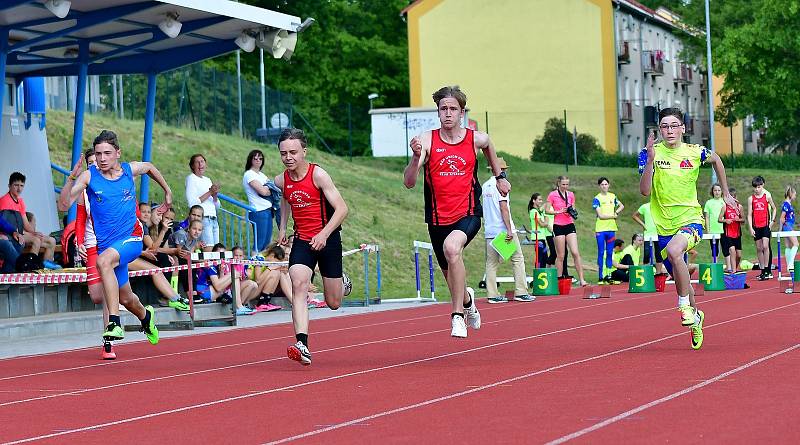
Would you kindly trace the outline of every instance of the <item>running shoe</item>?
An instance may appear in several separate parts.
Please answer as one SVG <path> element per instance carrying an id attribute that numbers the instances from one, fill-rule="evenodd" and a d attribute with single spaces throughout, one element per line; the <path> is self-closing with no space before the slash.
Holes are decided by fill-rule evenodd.
<path id="1" fill-rule="evenodd" d="M 692 348 L 695 350 L 699 350 L 702 346 L 704 337 L 702 327 L 703 329 L 704 315 L 703 311 L 698 310 L 696 323 L 692 325 L 690 329 L 691 335 Z"/>
<path id="2" fill-rule="evenodd" d="M 148 340 L 152 345 L 156 345 L 159 340 L 159 333 L 157 327 L 156 327 L 154 310 L 152 306 L 148 305 L 149 306 L 145 306 L 145 310 L 150 313 L 150 318 L 148 326 L 142 326 L 140 329 L 146 336 Z"/>
<path id="3" fill-rule="evenodd" d="M 103 334 L 103 338 L 108 341 L 112 341 L 121 340 L 124 338 L 124 332 L 123 328 L 119 325 L 112 321 L 108 323 L 105 331 Z"/>
<path id="4" fill-rule="evenodd" d="M 305 366 L 312 364 L 311 354 L 307 347 L 302 342 L 298 341 L 297 343 L 288 347 L 287 351 L 287 355 L 290 359 L 298 362 Z"/>
<path id="5" fill-rule="evenodd" d="M 116 359 L 116 355 L 113 349 L 112 343 L 108 341 L 104 341 L 102 347 L 101 358 L 104 360 L 112 360 Z"/>
<path id="6" fill-rule="evenodd" d="M 452 337 L 465 338 L 467 337 L 467 327 L 463 316 L 452 316 L 451 326 L 452 324 L 451 335 Z"/>
<path id="7" fill-rule="evenodd" d="M 518 295 L 514 297 L 514 301 L 528 302 L 532 302 L 536 300 L 536 297 L 528 294 L 524 294 L 526 295 Z"/>
<path id="8" fill-rule="evenodd" d="M 174 308 L 175 309 L 179 311 L 189 311 L 189 307 L 187 303 L 184 303 L 181 299 L 178 299 L 174 300 L 170 300 L 168 303 L 168 307 Z"/>
<path id="9" fill-rule="evenodd" d="M 280 306 L 268 303 L 266 304 L 261 304 L 259 305 L 254 309 L 260 312 L 265 312 L 278 311 L 282 309 L 282 307 Z"/>
<path id="10" fill-rule="evenodd" d="M 62 269 L 62 267 L 56 263 L 52 261 L 48 260 L 44 260 L 42 264 L 47 269 L 53 270 L 57 270 Z"/>
<path id="11" fill-rule="evenodd" d="M 238 316 L 253 315 L 256 311 L 246 306 L 242 306 L 236 309 L 236 315 Z"/>
<path id="12" fill-rule="evenodd" d="M 695 324 L 695 310 L 691 306 L 685 305 L 687 306 L 680 306 L 679 309 L 681 313 L 681 324 L 684 326 L 690 326 Z"/>
<path id="13" fill-rule="evenodd" d="M 507 303 L 509 300 L 504 296 L 498 296 L 494 297 L 487 298 L 487 302 L 491 304 Z"/>
<path id="14" fill-rule="evenodd" d="M 470 287 L 466 287 L 466 292 L 469 294 L 471 303 L 470 307 L 464 309 L 464 315 L 466 323 L 473 329 L 480 329 L 481 325 L 481 317 L 477 307 L 477 303 L 475 299 L 475 294 L 474 289 Z"/>

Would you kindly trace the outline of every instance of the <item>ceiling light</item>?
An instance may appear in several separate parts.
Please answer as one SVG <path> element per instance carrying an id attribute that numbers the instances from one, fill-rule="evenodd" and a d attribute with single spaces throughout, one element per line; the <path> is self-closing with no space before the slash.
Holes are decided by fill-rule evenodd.
<path id="1" fill-rule="evenodd" d="M 159 29 L 170 38 L 174 38 L 178 36 L 181 30 L 182 24 L 177 20 L 179 16 L 177 12 L 171 12 L 166 14 L 166 18 L 158 24 Z"/>
<path id="2" fill-rule="evenodd" d="M 71 1 L 65 0 L 47 0 L 44 4 L 45 7 L 58 18 L 64 18 L 68 15 L 71 5 Z"/>
<path id="3" fill-rule="evenodd" d="M 255 49 L 256 39 L 245 31 L 243 31 L 235 40 L 235 42 L 238 47 L 246 52 L 251 52 Z"/>

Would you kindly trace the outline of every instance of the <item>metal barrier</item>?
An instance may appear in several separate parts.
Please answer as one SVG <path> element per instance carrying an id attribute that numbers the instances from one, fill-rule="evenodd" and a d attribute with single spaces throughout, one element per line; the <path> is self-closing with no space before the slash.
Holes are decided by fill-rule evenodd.
<path id="1" fill-rule="evenodd" d="M 217 194 L 220 200 L 233 205 L 243 211 L 243 216 L 222 207 L 218 208 L 218 222 L 220 229 L 220 241 L 229 248 L 235 245 L 241 246 L 245 251 L 248 257 L 254 254 L 253 250 L 255 238 L 257 240 L 257 229 L 254 222 L 249 219 L 249 212 L 256 212 L 255 208 L 221 193 Z"/>
<path id="2" fill-rule="evenodd" d="M 70 172 L 63 168 L 51 162 L 51 169 L 63 175 L 62 185 L 61 187 L 57 186 L 54 186 L 54 190 L 56 194 L 60 194 L 61 190 L 63 186 L 66 182 L 68 177 L 70 174 Z"/>
<path id="3" fill-rule="evenodd" d="M 796 237 L 800 236 L 800 231 L 781 231 L 772 233 L 772 237 L 777 238 L 777 257 L 778 277 L 778 281 L 789 280 L 794 280 L 791 274 L 787 277 L 782 276 L 783 269 L 781 263 L 781 239 L 785 237 L 795 236 Z M 792 268 L 793 270 L 793 265 L 789 265 L 787 261 L 787 269 Z"/>

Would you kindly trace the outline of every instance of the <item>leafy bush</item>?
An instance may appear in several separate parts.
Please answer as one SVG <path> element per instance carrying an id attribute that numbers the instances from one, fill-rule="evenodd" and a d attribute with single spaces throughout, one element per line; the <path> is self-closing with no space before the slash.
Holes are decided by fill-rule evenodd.
<path id="1" fill-rule="evenodd" d="M 732 165 L 736 168 L 767 169 L 771 169 L 787 171 L 795 171 L 800 170 L 800 156 L 796 155 L 765 155 L 749 153 L 747 154 L 738 154 L 733 157 L 729 154 L 721 156 L 724 164 L 729 169 Z"/>
<path id="2" fill-rule="evenodd" d="M 536 162 L 559 163 L 573 163 L 573 145 L 572 134 L 566 131 L 564 120 L 555 117 L 548 120 L 545 125 L 544 134 L 533 141 L 533 147 L 530 159 Z M 595 137 L 589 134 L 579 133 L 577 139 L 577 150 L 578 164 L 585 165 L 590 156 L 596 153 L 602 153 L 602 149 Z M 565 147 L 565 140 L 569 147 Z"/>
<path id="3" fill-rule="evenodd" d="M 585 165 L 601 167 L 626 167 L 634 169 L 638 169 L 638 159 L 637 155 L 625 154 L 614 154 L 602 152 L 596 152 L 589 156 Z"/>

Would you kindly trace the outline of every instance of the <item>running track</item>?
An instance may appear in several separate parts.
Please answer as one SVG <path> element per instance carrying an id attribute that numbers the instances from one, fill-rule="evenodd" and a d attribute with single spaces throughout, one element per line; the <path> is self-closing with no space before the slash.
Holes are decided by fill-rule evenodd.
<path id="1" fill-rule="evenodd" d="M 224 443 L 256 444 L 293 442 L 335 444 L 366 443 L 608 443 L 800 443 L 796 402 L 800 396 L 800 296 L 778 293 L 773 280 L 743 291 L 711 292 L 697 298 L 706 315 L 704 347 L 699 351 L 690 350 L 688 329 L 680 326 L 673 293 L 633 295 L 616 286 L 613 298 L 590 301 L 576 295 L 541 298 L 534 303 L 480 304 L 484 327 L 463 340 L 449 338 L 448 305 L 431 305 L 312 321 L 310 344 L 315 364 L 304 368 L 284 357 L 292 330 L 288 324 L 165 339 L 157 346 L 131 339 L 117 347 L 118 361 L 100 362 L 96 348 L 0 361 L 0 443 L 165 443 L 175 444 Z"/>

